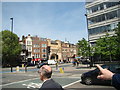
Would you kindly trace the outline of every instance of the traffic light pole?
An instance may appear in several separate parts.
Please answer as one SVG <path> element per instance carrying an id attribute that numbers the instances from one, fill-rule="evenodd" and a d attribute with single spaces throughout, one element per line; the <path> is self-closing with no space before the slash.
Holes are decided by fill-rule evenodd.
<path id="1" fill-rule="evenodd" d="M 27 64 L 28 60 L 26 59 L 28 55 L 28 50 L 26 50 L 25 61 L 25 72 L 27 72 L 27 65 L 28 63 Z"/>
<path id="2" fill-rule="evenodd" d="M 27 59 L 26 61 L 26 55 L 25 57 L 25 72 L 27 72 L 27 61 L 26 63 Z"/>

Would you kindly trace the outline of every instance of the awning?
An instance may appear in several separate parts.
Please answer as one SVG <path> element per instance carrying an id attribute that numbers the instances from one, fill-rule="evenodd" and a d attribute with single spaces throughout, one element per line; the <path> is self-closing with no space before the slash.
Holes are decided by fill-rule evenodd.
<path id="1" fill-rule="evenodd" d="M 34 58 L 36 59 L 32 59 L 32 61 L 41 61 L 41 59 L 39 58 Z"/>

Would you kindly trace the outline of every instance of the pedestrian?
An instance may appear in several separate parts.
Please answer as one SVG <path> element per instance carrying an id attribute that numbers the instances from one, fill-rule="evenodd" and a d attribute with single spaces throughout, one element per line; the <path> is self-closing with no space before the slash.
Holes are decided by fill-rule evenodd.
<path id="1" fill-rule="evenodd" d="M 56 70 L 58 70 L 58 60 L 56 63 Z"/>
<path id="2" fill-rule="evenodd" d="M 76 66 L 76 63 L 73 59 L 73 67 Z"/>
<path id="3" fill-rule="evenodd" d="M 40 80 L 44 81 L 43 82 L 43 83 L 39 90 L 47 90 L 45 89 L 54 90 L 64 90 L 60 84 L 56 82 L 51 78 L 52 72 L 52 68 L 51 67 L 47 65 L 43 65 L 39 70 L 38 72 L 40 75 Z"/>
<path id="4" fill-rule="evenodd" d="M 77 59 L 76 64 L 77 62 L 77 68 L 79 65 L 79 61 Z"/>
<path id="5" fill-rule="evenodd" d="M 101 74 L 97 76 L 98 79 L 109 80 L 113 81 L 112 82 L 112 85 L 118 90 L 120 90 L 120 74 L 117 74 L 113 73 L 110 71 L 106 69 L 103 69 L 101 66 L 97 65 L 98 69 L 99 69 Z"/>

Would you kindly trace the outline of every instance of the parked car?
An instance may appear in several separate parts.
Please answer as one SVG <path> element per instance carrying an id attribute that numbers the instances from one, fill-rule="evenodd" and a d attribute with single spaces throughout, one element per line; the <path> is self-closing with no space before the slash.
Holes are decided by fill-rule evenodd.
<path id="1" fill-rule="evenodd" d="M 37 66 L 37 68 L 39 68 L 43 66 L 44 65 L 49 65 L 46 63 L 39 63 Z"/>
<path id="2" fill-rule="evenodd" d="M 81 59 L 80 62 L 81 60 L 82 64 L 90 64 L 90 60 L 88 59 Z"/>
<path id="3" fill-rule="evenodd" d="M 55 60 L 48 60 L 48 64 L 50 65 L 51 63 L 53 65 L 57 63 Z"/>
<path id="4" fill-rule="evenodd" d="M 48 65 L 48 61 L 46 60 L 41 60 L 41 62 L 37 64 L 37 68 L 39 68 L 44 65 Z"/>
<path id="5" fill-rule="evenodd" d="M 87 84 L 85 85 L 98 84 L 102 84 L 111 85 L 111 80 L 105 80 L 97 79 L 97 77 L 100 73 L 99 69 L 97 67 L 95 70 L 89 71 L 85 73 L 83 73 L 81 77 L 82 83 Z M 106 68 L 112 72 L 115 73 L 120 73 L 120 64 L 111 64 L 107 65 L 102 65 L 102 68 Z"/>

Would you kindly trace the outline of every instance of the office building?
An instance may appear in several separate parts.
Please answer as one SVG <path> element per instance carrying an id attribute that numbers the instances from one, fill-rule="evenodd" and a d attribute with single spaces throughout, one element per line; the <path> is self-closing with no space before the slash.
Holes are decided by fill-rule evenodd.
<path id="1" fill-rule="evenodd" d="M 112 2 L 109 0 L 107 0 L 107 2 L 102 1 L 104 0 L 99 1 L 101 0 L 94 0 L 91 2 L 86 2 L 86 6 L 85 4 L 86 10 L 86 16 L 87 20 L 88 30 L 89 41 L 92 45 L 95 44 L 96 40 L 100 38 L 101 36 L 101 38 L 106 35 L 107 32 L 110 36 L 111 36 L 115 34 L 115 33 L 114 29 L 118 27 L 119 26 L 117 26 L 120 21 L 120 2 L 119 0 L 116 2 Z"/>

